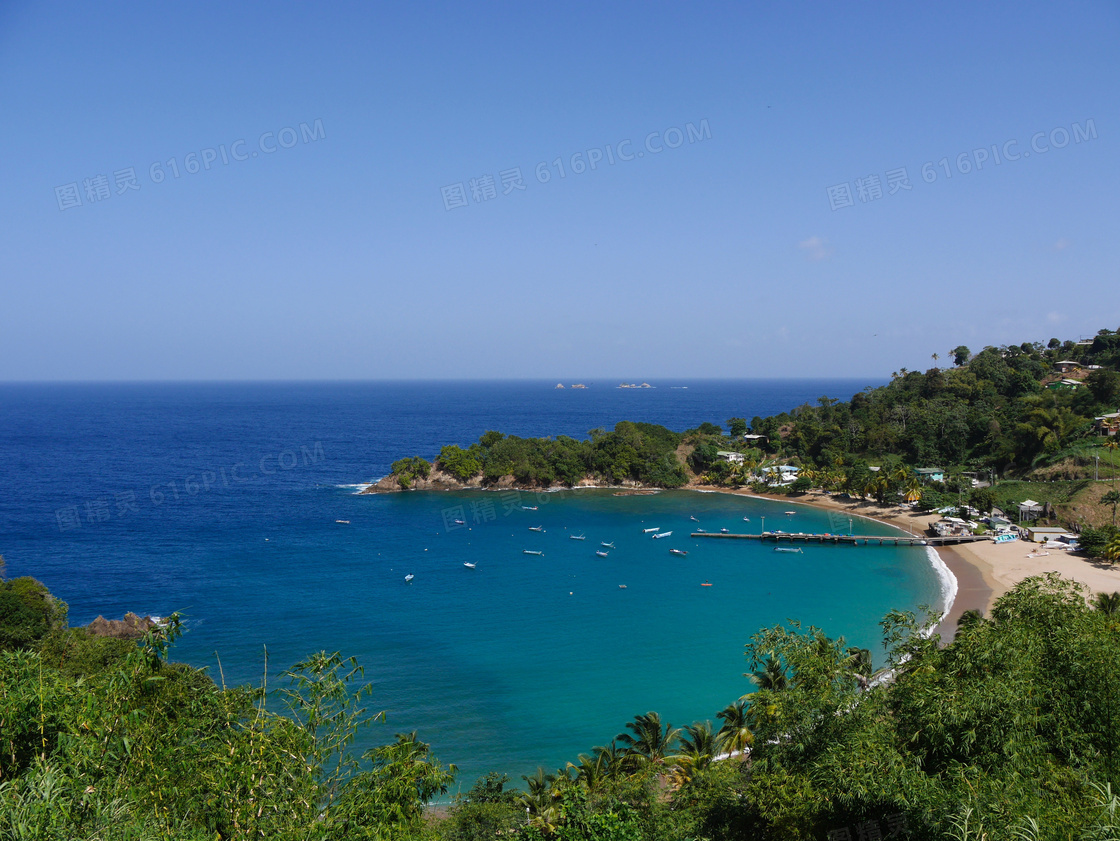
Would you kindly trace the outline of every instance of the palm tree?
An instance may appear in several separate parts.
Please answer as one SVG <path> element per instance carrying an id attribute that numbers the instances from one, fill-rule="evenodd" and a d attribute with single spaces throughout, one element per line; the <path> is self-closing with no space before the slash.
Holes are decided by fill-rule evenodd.
<path id="1" fill-rule="evenodd" d="M 555 775 L 547 774 L 543 768 L 538 768 L 534 775 L 521 777 L 526 781 L 528 792 L 518 798 L 518 803 L 525 808 L 530 825 L 538 829 L 546 836 L 550 836 L 556 832 L 562 815 L 559 800 L 562 793 L 552 785 L 556 778 Z"/>
<path id="2" fill-rule="evenodd" d="M 636 716 L 634 721 L 625 725 L 634 735 L 623 733 L 615 738 L 626 748 L 627 756 L 638 764 L 663 764 L 680 732 L 680 728 L 673 728 L 668 722 L 663 727 L 658 713 L 651 711 L 646 714 Z"/>
<path id="3" fill-rule="evenodd" d="M 1115 453 L 1118 448 L 1120 448 L 1120 443 L 1114 440 L 1107 440 L 1102 445 L 1103 447 L 1110 451 L 1110 464 L 1112 468 L 1112 475 L 1111 480 L 1116 481 Z"/>
<path id="4" fill-rule="evenodd" d="M 934 363 L 935 368 L 936 364 L 939 359 L 939 353 L 938 355 L 936 352 L 931 355 L 931 357 Z"/>
<path id="5" fill-rule="evenodd" d="M 782 691 L 790 684 L 785 668 L 772 652 L 763 663 L 763 668 L 749 676 L 751 681 L 761 690 Z"/>
<path id="6" fill-rule="evenodd" d="M 744 754 L 753 742 L 753 734 L 748 726 L 747 717 L 748 701 L 741 699 L 730 704 L 716 715 L 724 721 L 717 735 L 721 749 L 733 754 L 737 753 Z"/>
<path id="7" fill-rule="evenodd" d="M 719 738 L 713 733 L 710 721 L 690 725 L 683 728 L 678 753 L 670 758 L 673 767 L 671 773 L 673 784 L 678 787 L 690 781 L 696 773 L 707 768 L 719 752 Z"/>
<path id="8" fill-rule="evenodd" d="M 1104 549 L 1104 557 L 1114 564 L 1120 560 L 1120 533 L 1111 539 Z"/>
<path id="9" fill-rule="evenodd" d="M 1097 594 L 1093 601 L 1093 606 L 1099 611 L 1107 615 L 1115 616 L 1120 615 L 1120 592 L 1114 592 L 1110 594 L 1102 593 Z"/>
<path id="10" fill-rule="evenodd" d="M 1100 501 L 1102 505 L 1112 505 L 1112 525 L 1116 525 L 1117 506 L 1120 505 L 1120 491 L 1112 490 L 1102 496 Z"/>

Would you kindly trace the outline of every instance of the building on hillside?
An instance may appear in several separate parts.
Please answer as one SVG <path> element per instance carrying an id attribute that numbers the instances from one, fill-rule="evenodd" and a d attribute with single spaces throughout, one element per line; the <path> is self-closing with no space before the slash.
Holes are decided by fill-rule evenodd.
<path id="1" fill-rule="evenodd" d="M 1095 418 L 1094 427 L 1094 431 L 1099 435 L 1116 436 L 1120 430 L 1120 412 L 1111 413 Z"/>
<path id="2" fill-rule="evenodd" d="M 1064 378 L 1063 379 L 1054 381 L 1048 384 L 1046 388 L 1050 390 L 1075 390 L 1083 384 L 1079 381 L 1074 379 Z"/>
<path id="3" fill-rule="evenodd" d="M 1039 503 L 1028 498 L 1019 504 L 1019 520 L 1021 523 L 1024 519 L 1031 520 L 1036 519 L 1041 515 L 1043 506 Z"/>
<path id="4" fill-rule="evenodd" d="M 744 454 L 731 451 L 717 451 L 717 456 L 724 459 L 733 464 L 742 464 L 744 461 Z"/>
<path id="5" fill-rule="evenodd" d="M 1055 368 L 1058 373 L 1065 374 L 1080 367 L 1080 363 L 1070 360 L 1065 360 L 1055 363 Z"/>
<path id="6" fill-rule="evenodd" d="M 741 440 L 752 445 L 759 445 L 767 441 L 767 436 L 759 434 L 745 434 L 741 436 Z"/>
<path id="7" fill-rule="evenodd" d="M 931 468 L 915 468 L 913 472 L 923 483 L 938 482 L 944 482 L 945 478 L 945 473 L 943 468 L 929 467 Z"/>

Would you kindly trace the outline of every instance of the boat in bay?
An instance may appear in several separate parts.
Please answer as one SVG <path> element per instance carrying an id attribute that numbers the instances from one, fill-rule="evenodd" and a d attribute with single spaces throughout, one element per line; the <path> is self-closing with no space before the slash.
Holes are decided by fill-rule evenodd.
<path id="1" fill-rule="evenodd" d="M 531 550 L 525 549 L 527 550 L 523 550 L 523 554 L 540 556 L 543 555 L 543 551 L 537 550 Z"/>
<path id="2" fill-rule="evenodd" d="M 651 535 L 653 539 L 659 539 L 671 536 L 673 532 L 671 531 L 665 531 L 667 532 L 662 532 Z"/>
<path id="3" fill-rule="evenodd" d="M 597 550 L 595 554 L 600 557 L 608 557 L 608 552 L 601 550 Z"/>
<path id="4" fill-rule="evenodd" d="M 536 526 L 534 527 L 529 527 L 529 530 L 532 531 L 542 533 L 545 531 L 543 526 Z"/>
<path id="5" fill-rule="evenodd" d="M 687 556 L 687 551 L 678 549 L 671 549 L 668 551 L 672 554 L 680 556 Z"/>
<path id="6" fill-rule="evenodd" d="M 791 548 L 783 547 L 775 547 L 774 550 L 775 552 L 788 553 L 798 553 L 803 554 L 803 549 L 800 547 Z"/>
<path id="7" fill-rule="evenodd" d="M 652 528 L 645 528 L 643 529 L 643 533 L 652 533 L 657 532 L 659 527 L 654 527 Z"/>
<path id="8" fill-rule="evenodd" d="M 585 540 L 585 535 L 582 534 L 578 535 L 569 535 L 569 539 L 582 541 Z"/>
<path id="9" fill-rule="evenodd" d="M 613 542 L 607 543 L 609 542 L 601 542 L 601 546 L 608 549 L 612 549 L 616 548 Z"/>
<path id="10" fill-rule="evenodd" d="M 464 562 L 463 566 L 469 569 L 473 569 L 477 568 L 475 563 L 468 562 Z"/>
<path id="11" fill-rule="evenodd" d="M 404 579 L 406 583 L 410 583 L 414 578 L 414 575 L 410 573 L 406 575 Z"/>

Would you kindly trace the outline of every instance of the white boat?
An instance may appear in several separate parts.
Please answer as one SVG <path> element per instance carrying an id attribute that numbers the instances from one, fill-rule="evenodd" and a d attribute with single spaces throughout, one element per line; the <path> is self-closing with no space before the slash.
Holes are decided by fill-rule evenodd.
<path id="1" fill-rule="evenodd" d="M 608 552 L 600 550 L 597 550 L 595 554 L 600 557 L 608 557 Z"/>
<path id="2" fill-rule="evenodd" d="M 788 553 L 799 553 L 803 554 L 803 550 L 799 547 L 793 548 L 775 547 L 774 550 L 775 552 Z"/>
<path id="3" fill-rule="evenodd" d="M 335 523 L 342 524 L 350 524 L 349 520 L 340 519 L 336 519 Z"/>
<path id="4" fill-rule="evenodd" d="M 544 527 L 542 526 L 538 526 L 534 527 L 529 527 L 530 532 L 531 531 L 543 533 L 544 531 Z"/>
<path id="5" fill-rule="evenodd" d="M 455 525 L 466 525 L 465 521 L 461 519 L 456 519 L 453 521 Z"/>
<path id="6" fill-rule="evenodd" d="M 787 515 L 793 515 L 797 512 L 795 511 L 785 511 L 787 512 L 783 512 Z"/>
<path id="7" fill-rule="evenodd" d="M 666 531 L 668 532 L 663 532 L 652 535 L 652 539 L 659 539 L 671 536 L 673 531 Z"/>
<path id="8" fill-rule="evenodd" d="M 652 528 L 647 528 L 643 529 L 643 533 L 652 533 L 657 532 L 659 527 L 654 527 Z"/>
<path id="9" fill-rule="evenodd" d="M 543 555 L 543 551 L 537 550 L 531 550 L 525 549 L 527 550 L 523 550 L 523 554 L 540 556 Z"/>
<path id="10" fill-rule="evenodd" d="M 523 506 L 525 505 L 521 506 L 522 510 L 529 510 L 533 511 L 538 510 L 538 506 Z"/>
<path id="11" fill-rule="evenodd" d="M 406 583 L 407 582 L 411 582 L 414 578 L 414 575 L 410 573 L 406 575 L 404 579 Z"/>
<path id="12" fill-rule="evenodd" d="M 582 534 L 578 535 L 569 535 L 569 539 L 582 541 L 585 540 L 585 535 Z"/>
<path id="13" fill-rule="evenodd" d="M 616 548 L 614 543 L 613 542 L 607 543 L 609 542 L 601 542 L 601 546 L 608 549 L 612 549 Z"/>
<path id="14" fill-rule="evenodd" d="M 678 549 L 670 549 L 669 552 L 674 555 L 685 556 L 688 554 L 687 551 Z"/>
<path id="15" fill-rule="evenodd" d="M 725 534 L 729 533 L 729 529 L 727 528 L 722 528 L 721 527 L 720 532 Z"/>
<path id="16" fill-rule="evenodd" d="M 742 518 L 744 522 L 750 522 L 750 518 L 748 517 L 744 517 Z"/>
<path id="17" fill-rule="evenodd" d="M 477 564 L 468 562 L 464 562 L 464 567 L 471 569 L 475 569 Z"/>
<path id="18" fill-rule="evenodd" d="M 698 518 L 692 515 L 691 514 L 689 519 L 696 522 L 699 522 Z"/>

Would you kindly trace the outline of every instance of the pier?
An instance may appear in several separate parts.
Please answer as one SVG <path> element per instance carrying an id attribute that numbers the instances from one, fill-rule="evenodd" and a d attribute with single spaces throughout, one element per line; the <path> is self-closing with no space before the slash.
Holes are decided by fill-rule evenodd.
<path id="1" fill-rule="evenodd" d="M 923 545 L 939 546 L 940 545 L 986 541 L 992 539 L 986 535 L 976 535 L 932 536 L 926 537 L 911 535 L 850 535 L 767 532 L 760 534 L 745 534 L 694 532 L 689 535 L 693 538 L 736 539 L 797 543 L 831 543 L 835 544 L 895 546 L 904 545 L 912 546 Z"/>

